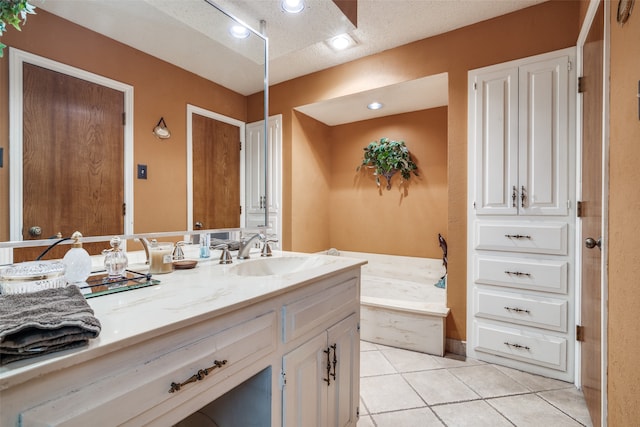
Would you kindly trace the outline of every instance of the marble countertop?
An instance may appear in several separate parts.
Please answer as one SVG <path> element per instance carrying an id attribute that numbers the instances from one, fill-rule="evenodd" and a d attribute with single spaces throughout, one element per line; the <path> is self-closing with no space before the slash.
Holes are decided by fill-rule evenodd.
<path id="1" fill-rule="evenodd" d="M 235 273 L 238 265 L 265 259 L 254 253 L 250 260 L 233 260 L 233 264 L 225 265 L 218 264 L 219 252 L 213 250 L 210 259 L 200 261 L 195 268 L 188 270 L 176 270 L 171 273 L 154 275 L 154 279 L 160 280 L 160 284 L 143 288 L 87 299 L 102 325 L 101 334 L 86 347 L 15 362 L 0 367 L 0 391 L 38 376 L 74 365 L 126 347 L 142 340 L 154 337 L 202 320 L 228 313 L 295 289 L 320 278 L 327 277 L 366 263 L 358 259 L 315 254 L 311 255 L 292 252 L 274 252 L 272 259 L 295 256 L 319 257 L 323 260 L 307 269 L 287 274 L 260 276 L 240 276 Z M 129 270 L 146 273 L 147 265 L 130 263 Z"/>

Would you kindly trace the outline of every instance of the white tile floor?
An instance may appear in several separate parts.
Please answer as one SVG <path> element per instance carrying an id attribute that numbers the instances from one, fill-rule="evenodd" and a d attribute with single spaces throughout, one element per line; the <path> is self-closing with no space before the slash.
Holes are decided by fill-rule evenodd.
<path id="1" fill-rule="evenodd" d="M 512 369 L 452 355 L 443 358 L 374 344 L 362 341 L 361 346 L 360 418 L 357 427 L 414 427 L 447 426 L 497 427 L 506 426 L 530 427 L 592 426 L 581 392 L 572 384 L 526 373 Z"/>

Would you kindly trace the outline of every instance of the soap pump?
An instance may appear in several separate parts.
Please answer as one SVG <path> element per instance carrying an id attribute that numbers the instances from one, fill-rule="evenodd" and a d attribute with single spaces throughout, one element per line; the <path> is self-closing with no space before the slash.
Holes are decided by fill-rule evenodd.
<path id="1" fill-rule="evenodd" d="M 104 250 L 103 253 L 105 256 L 104 263 L 105 269 L 108 274 L 108 278 L 111 280 L 120 279 L 124 276 L 125 271 L 128 266 L 128 259 L 126 253 L 120 249 L 121 241 L 119 236 L 114 236 L 110 241 L 111 249 Z"/>
<path id="2" fill-rule="evenodd" d="M 64 255 L 63 262 L 66 267 L 66 271 L 65 276 L 68 283 L 73 284 L 84 283 L 91 273 L 91 259 L 87 251 L 82 246 L 82 235 L 79 231 L 75 231 L 71 237 L 74 241 L 70 250 Z"/>

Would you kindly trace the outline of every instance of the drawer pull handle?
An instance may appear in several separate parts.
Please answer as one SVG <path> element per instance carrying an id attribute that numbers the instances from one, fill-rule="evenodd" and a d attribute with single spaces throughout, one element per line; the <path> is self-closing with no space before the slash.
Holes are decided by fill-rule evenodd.
<path id="1" fill-rule="evenodd" d="M 521 345 L 516 343 L 517 344 L 513 344 L 508 342 L 504 342 L 504 344 L 508 346 L 519 350 L 521 349 L 528 350 L 526 351 L 530 350 L 530 347 Z"/>
<path id="2" fill-rule="evenodd" d="M 198 370 L 198 372 L 183 382 L 179 383 L 172 382 L 170 387 L 169 393 L 173 393 L 179 391 L 183 387 L 190 383 L 195 382 L 202 380 L 211 372 L 216 368 L 220 368 L 224 365 L 227 364 L 227 360 L 223 360 L 221 361 L 215 360 L 213 366 L 208 368 Z"/>
<path id="3" fill-rule="evenodd" d="M 523 309 L 515 307 L 516 308 L 506 306 L 503 308 L 509 311 L 513 311 L 519 313 L 525 313 L 530 314 L 530 311 L 526 309 Z"/>
<path id="4" fill-rule="evenodd" d="M 531 275 L 530 273 L 526 273 L 515 271 L 505 271 L 505 274 L 510 275 L 522 276 L 531 277 Z"/>
<path id="5" fill-rule="evenodd" d="M 511 239 L 531 239 L 531 236 L 529 235 L 511 234 L 505 234 L 505 237 Z"/>

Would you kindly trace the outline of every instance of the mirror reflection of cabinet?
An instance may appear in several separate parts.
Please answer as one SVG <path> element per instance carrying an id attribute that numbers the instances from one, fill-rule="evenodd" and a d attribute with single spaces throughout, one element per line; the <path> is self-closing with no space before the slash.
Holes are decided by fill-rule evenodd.
<path id="1" fill-rule="evenodd" d="M 264 120 L 247 124 L 246 131 L 245 171 L 246 223 L 247 227 L 265 226 L 265 211 L 268 219 L 266 226 L 270 229 L 268 233 L 269 237 L 279 240 L 272 247 L 281 248 L 282 218 L 282 203 L 281 199 L 282 177 L 282 115 L 277 115 L 269 118 L 266 130 L 266 149 L 264 142 L 265 127 Z"/>

